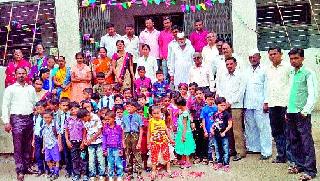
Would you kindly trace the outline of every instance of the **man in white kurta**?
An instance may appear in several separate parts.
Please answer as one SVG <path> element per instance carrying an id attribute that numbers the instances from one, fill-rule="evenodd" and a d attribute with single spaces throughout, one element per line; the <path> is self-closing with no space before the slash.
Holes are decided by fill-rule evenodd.
<path id="1" fill-rule="evenodd" d="M 181 83 L 187 83 L 188 81 L 189 70 L 190 68 L 193 64 L 193 55 L 195 52 L 194 47 L 193 49 L 192 45 L 186 44 L 186 39 L 184 35 L 184 33 L 178 33 L 177 38 L 177 39 L 179 46 L 177 46 L 173 47 L 172 55 L 170 64 L 169 68 L 169 72 L 171 76 L 171 82 L 173 79 L 174 83 L 175 87 L 176 87 Z"/>
<path id="2" fill-rule="evenodd" d="M 261 152 L 260 160 L 266 160 L 270 158 L 272 154 L 272 140 L 270 122 L 269 118 L 268 109 L 264 105 L 266 104 L 267 86 L 267 77 L 265 68 L 260 64 L 260 54 L 258 50 L 254 50 L 250 52 L 249 60 L 252 65 L 245 70 L 246 81 L 244 99 L 245 117 L 244 115 L 245 123 L 245 127 L 246 145 L 248 152 Z"/>

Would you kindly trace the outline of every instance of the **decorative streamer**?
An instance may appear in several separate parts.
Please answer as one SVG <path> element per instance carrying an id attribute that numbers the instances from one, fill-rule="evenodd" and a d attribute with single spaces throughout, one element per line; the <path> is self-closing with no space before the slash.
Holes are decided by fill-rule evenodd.
<path id="1" fill-rule="evenodd" d="M 7 34 L 5 48 L 4 52 L 4 56 L 3 60 L 2 65 L 4 65 L 4 62 L 6 57 L 8 46 L 9 35 L 11 30 L 11 25 L 13 10 L 13 3 L 11 3 L 11 8 L 10 13 L 9 22 L 7 26 Z"/>
<path id="2" fill-rule="evenodd" d="M 39 0 L 37 8 L 37 10 L 35 22 L 33 35 L 31 48 L 30 53 L 30 60 L 32 57 L 33 50 L 35 38 L 37 30 L 37 24 L 39 16 L 39 13 L 41 1 Z"/>
<path id="3" fill-rule="evenodd" d="M 283 27 L 284 27 L 287 38 L 289 43 L 290 47 L 292 47 L 291 41 L 288 33 L 287 26 L 285 24 L 284 20 L 280 7 L 278 3 L 278 0 L 276 0 L 276 5 L 278 9 L 282 23 Z"/>
<path id="4" fill-rule="evenodd" d="M 312 16 L 314 20 L 317 27 L 318 32 L 320 35 L 320 30 L 319 25 L 317 21 L 317 18 L 315 17 L 316 15 L 314 11 L 313 6 L 311 0 L 309 0 L 310 8 L 311 8 L 311 12 L 313 16 Z"/>

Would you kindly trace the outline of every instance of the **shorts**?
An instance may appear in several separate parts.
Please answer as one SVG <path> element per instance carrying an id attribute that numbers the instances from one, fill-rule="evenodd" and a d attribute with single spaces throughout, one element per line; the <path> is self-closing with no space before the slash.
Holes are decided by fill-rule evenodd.
<path id="1" fill-rule="evenodd" d="M 151 143 L 151 163 L 153 164 L 157 164 L 158 162 L 159 155 L 161 152 L 163 159 L 164 162 L 169 162 L 170 160 L 170 156 L 168 143 L 163 143 L 159 144 Z"/>
<path id="2" fill-rule="evenodd" d="M 60 154 L 58 144 L 56 144 L 53 148 L 49 149 L 45 148 L 45 161 L 53 161 L 57 162 L 60 161 Z"/>

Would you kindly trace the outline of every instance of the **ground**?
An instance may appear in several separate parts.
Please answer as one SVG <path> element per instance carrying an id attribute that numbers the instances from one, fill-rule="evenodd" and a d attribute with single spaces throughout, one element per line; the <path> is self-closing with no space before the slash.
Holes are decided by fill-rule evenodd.
<path id="1" fill-rule="evenodd" d="M 207 166 L 199 165 L 194 165 L 189 169 L 181 170 L 180 168 L 174 167 L 175 173 L 182 174 L 172 179 L 165 177 L 159 178 L 158 180 L 168 181 L 173 180 L 184 180 L 221 181 L 219 180 L 227 181 L 231 181 L 235 180 L 240 181 L 244 180 L 249 181 L 293 181 L 299 179 L 299 175 L 291 175 L 287 174 L 287 164 L 272 164 L 271 161 L 272 159 L 265 161 L 259 161 L 259 155 L 248 155 L 247 158 L 241 160 L 237 162 L 231 162 L 231 170 L 228 174 L 222 171 L 215 171 Z M 0 156 L 0 181 L 13 181 L 16 177 L 14 169 L 14 161 L 12 157 Z M 317 163 L 317 168 L 320 169 L 320 113 L 316 113 L 318 114 L 313 114 L 312 120 L 313 124 L 313 136 L 315 143 L 316 154 L 318 162 Z M 39 181 L 48 180 L 44 177 L 38 178 L 34 176 L 27 175 L 25 181 Z M 62 175 L 57 181 L 71 180 L 72 179 L 67 179 Z M 147 174 L 145 174 L 145 180 L 150 180 Z M 313 180 L 320 180 L 320 175 Z M 275 150 L 273 150 L 273 156 L 275 156 Z M 194 170 L 197 174 L 191 174 Z M 205 173 L 202 175 L 198 173 L 204 172 Z M 196 177 L 200 175 L 200 177 Z"/>

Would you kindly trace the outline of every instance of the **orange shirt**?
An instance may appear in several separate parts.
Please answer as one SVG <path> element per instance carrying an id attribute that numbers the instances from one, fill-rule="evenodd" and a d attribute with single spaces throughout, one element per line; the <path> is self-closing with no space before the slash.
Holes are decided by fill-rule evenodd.
<path id="1" fill-rule="evenodd" d="M 106 57 L 107 58 L 99 59 L 95 59 L 93 62 L 94 68 L 95 66 L 95 71 L 96 73 L 101 72 L 102 72 L 106 74 L 108 73 L 111 68 L 112 64 L 112 60 L 110 58 Z M 108 84 L 112 84 L 114 81 L 114 76 L 112 73 L 111 75 L 105 78 L 106 83 Z"/>

